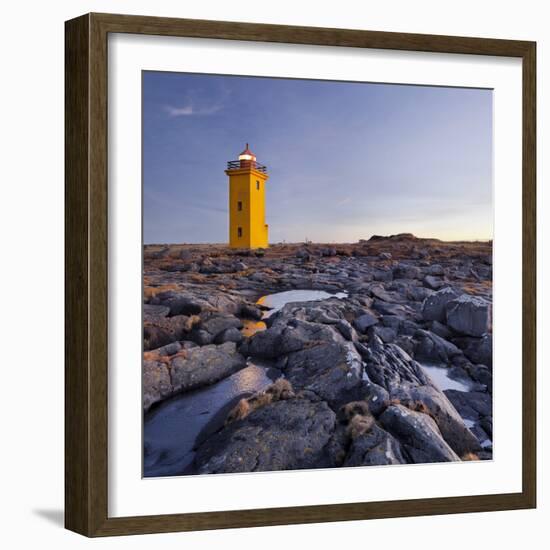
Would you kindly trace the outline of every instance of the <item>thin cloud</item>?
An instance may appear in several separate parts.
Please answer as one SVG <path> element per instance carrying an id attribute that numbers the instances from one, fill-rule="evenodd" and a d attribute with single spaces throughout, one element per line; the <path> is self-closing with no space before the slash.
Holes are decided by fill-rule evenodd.
<path id="1" fill-rule="evenodd" d="M 181 199 L 177 196 L 155 191 L 149 188 L 145 188 L 144 193 L 146 204 L 151 201 L 164 208 L 173 208 L 179 204 L 183 205 L 188 209 L 192 209 L 212 213 L 217 213 L 228 214 L 228 208 L 218 206 L 209 202 L 195 200 Z"/>
<path id="2" fill-rule="evenodd" d="M 351 202 L 351 197 L 346 197 L 335 204 L 337 205 L 335 206 L 342 206 Z"/>
<path id="3" fill-rule="evenodd" d="M 202 107 L 197 107 L 190 103 L 181 107 L 171 106 L 166 106 L 165 109 L 170 117 L 191 116 L 205 116 L 212 115 L 218 112 L 222 109 L 222 104 L 215 104 L 210 106 Z"/>

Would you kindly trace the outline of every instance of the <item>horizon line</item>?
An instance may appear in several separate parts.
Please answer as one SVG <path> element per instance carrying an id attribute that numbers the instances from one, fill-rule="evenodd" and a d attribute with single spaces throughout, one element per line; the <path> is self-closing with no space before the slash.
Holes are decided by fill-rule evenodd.
<path id="1" fill-rule="evenodd" d="M 314 241 L 310 240 L 284 241 L 269 242 L 268 246 L 281 245 L 293 245 L 297 244 L 308 245 L 352 245 L 357 244 L 362 241 L 369 242 L 371 238 L 366 238 L 353 241 Z M 162 242 L 158 241 L 154 242 L 146 242 L 142 241 L 142 246 L 153 246 L 196 245 L 229 246 L 229 242 L 207 242 L 203 241 L 197 242 Z M 413 236 L 412 240 L 433 240 L 445 243 L 488 243 L 493 241 L 493 238 L 457 239 L 447 240 L 436 237 L 419 237 Z M 378 236 L 382 239 L 389 239 L 394 235 Z M 378 235 L 372 235 L 376 237 Z M 373 240 L 375 243 L 377 240 Z"/>

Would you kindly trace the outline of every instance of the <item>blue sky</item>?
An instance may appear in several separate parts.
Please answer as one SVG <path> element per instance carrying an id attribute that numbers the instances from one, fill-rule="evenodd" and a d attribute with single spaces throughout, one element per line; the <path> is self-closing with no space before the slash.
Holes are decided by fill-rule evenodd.
<path id="1" fill-rule="evenodd" d="M 297 242 L 309 239 L 318 242 L 353 242 L 372 235 L 410 232 L 423 237 L 434 237 L 448 240 L 492 238 L 492 91 L 488 90 L 173 73 L 145 72 L 143 76 L 143 137 L 144 243 L 226 242 L 228 222 L 228 179 L 224 172 L 228 160 L 236 159 L 247 141 L 260 162 L 268 167 L 266 219 L 270 227 L 270 242 Z"/>

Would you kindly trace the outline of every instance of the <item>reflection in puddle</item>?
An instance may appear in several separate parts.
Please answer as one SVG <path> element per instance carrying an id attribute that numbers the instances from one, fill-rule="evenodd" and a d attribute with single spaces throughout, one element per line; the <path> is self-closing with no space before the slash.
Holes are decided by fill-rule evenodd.
<path id="1" fill-rule="evenodd" d="M 243 369 L 213 385 L 168 399 L 145 415 L 143 429 L 144 451 L 144 477 L 179 475 L 191 464 L 194 456 L 193 448 L 199 435 L 206 429 L 216 430 L 222 425 L 229 411 L 241 397 L 252 394 L 265 388 L 275 379 L 281 376 L 280 372 L 267 367 L 251 364 Z"/>
<path id="2" fill-rule="evenodd" d="M 346 292 L 333 293 L 317 290 L 291 290 L 263 296 L 257 300 L 257 304 L 270 308 L 269 311 L 264 311 L 263 315 L 263 319 L 267 319 L 276 312 L 283 308 L 287 303 L 298 302 L 319 301 L 334 297 L 341 299 L 348 297 Z M 266 323 L 262 321 L 243 319 L 243 327 L 240 332 L 246 337 L 250 337 L 256 333 L 266 329 Z"/>
<path id="3" fill-rule="evenodd" d="M 266 329 L 266 325 L 264 321 L 260 321 L 244 319 L 243 321 L 242 319 L 243 327 L 240 332 L 246 337 L 250 337 L 257 332 L 262 331 Z"/>
<path id="4" fill-rule="evenodd" d="M 261 297 L 256 303 L 270 308 L 270 311 L 265 312 L 263 317 L 267 318 L 284 307 L 288 303 L 296 302 L 317 301 L 324 300 L 333 297 L 340 298 L 347 298 L 347 292 L 331 293 L 320 290 L 291 290 L 272 294 Z"/>
<path id="5" fill-rule="evenodd" d="M 472 387 L 468 382 L 454 379 L 449 376 L 449 369 L 448 367 L 435 364 L 420 363 L 420 364 L 424 371 L 429 377 L 439 390 L 443 391 L 448 390 L 455 390 L 463 392 L 471 391 Z"/>

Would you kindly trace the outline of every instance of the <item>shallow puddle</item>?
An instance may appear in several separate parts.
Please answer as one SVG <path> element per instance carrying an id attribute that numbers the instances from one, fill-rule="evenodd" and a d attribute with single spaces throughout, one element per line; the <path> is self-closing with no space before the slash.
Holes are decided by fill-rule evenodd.
<path id="1" fill-rule="evenodd" d="M 263 317 L 267 318 L 284 307 L 287 303 L 298 302 L 319 301 L 334 297 L 341 299 L 348 297 L 346 292 L 331 293 L 320 290 L 291 290 L 267 295 L 260 298 L 256 303 L 271 309 L 265 312 Z"/>
<path id="2" fill-rule="evenodd" d="M 341 299 L 348 297 L 346 292 L 333 293 L 317 290 L 290 290 L 263 296 L 257 300 L 257 304 L 271 309 L 263 312 L 263 319 L 267 319 L 276 312 L 283 308 L 287 303 L 298 302 L 319 301 L 334 297 Z M 241 332 L 245 337 L 249 337 L 257 332 L 265 330 L 267 327 L 265 321 L 260 321 L 248 319 L 244 319 Z"/>
<path id="3" fill-rule="evenodd" d="M 440 391 L 451 390 L 455 390 L 463 392 L 471 391 L 472 385 L 465 381 L 454 379 L 449 376 L 449 368 L 438 364 L 434 364 L 420 363 L 420 364 L 424 371 L 430 378 Z"/>
<path id="4" fill-rule="evenodd" d="M 243 329 L 242 327 L 241 332 L 245 337 L 249 337 L 257 332 L 265 330 L 267 328 L 264 321 L 251 320 L 245 319 L 242 320 L 243 324 Z"/>
<path id="5" fill-rule="evenodd" d="M 145 415 L 143 430 L 144 452 L 143 468 L 145 477 L 180 475 L 190 466 L 195 454 L 193 448 L 199 436 L 209 430 L 214 431 L 221 427 L 228 413 L 240 398 L 262 390 L 280 376 L 280 372 L 269 367 L 250 364 L 250 365 L 215 384 L 168 399 Z"/>

